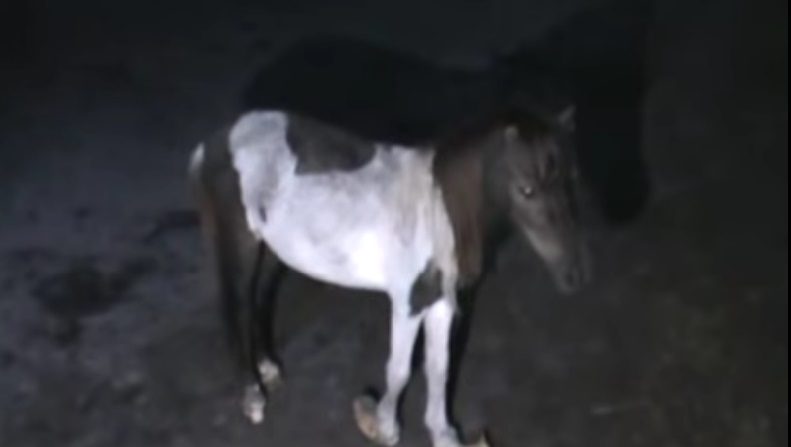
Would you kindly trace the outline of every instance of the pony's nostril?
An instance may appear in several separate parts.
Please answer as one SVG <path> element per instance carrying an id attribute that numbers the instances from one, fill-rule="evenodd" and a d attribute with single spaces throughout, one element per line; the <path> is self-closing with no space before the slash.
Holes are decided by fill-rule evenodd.
<path id="1" fill-rule="evenodd" d="M 580 276 L 579 269 L 573 268 L 566 273 L 565 277 L 565 281 L 568 286 L 572 288 L 576 288 L 579 284 L 580 280 Z"/>
<path id="2" fill-rule="evenodd" d="M 584 273 L 580 267 L 576 266 L 566 269 L 560 276 L 559 286 L 563 292 L 572 293 L 580 289 L 584 282 Z"/>

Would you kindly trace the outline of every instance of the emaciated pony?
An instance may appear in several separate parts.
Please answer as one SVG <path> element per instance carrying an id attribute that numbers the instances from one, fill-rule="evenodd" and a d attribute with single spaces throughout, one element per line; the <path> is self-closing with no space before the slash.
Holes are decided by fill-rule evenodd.
<path id="1" fill-rule="evenodd" d="M 380 400 L 365 396 L 354 401 L 356 423 L 367 438 L 382 445 L 394 445 L 399 441 L 398 398 L 410 378 L 413 347 L 421 326 L 425 335 L 425 369 L 428 396 L 424 419 L 435 447 L 463 447 L 448 417 L 446 398 L 452 325 L 457 309 L 457 292 L 480 278 L 488 236 L 499 224 L 508 223 L 522 233 L 549 267 L 559 288 L 571 292 L 584 282 L 583 248 L 574 210 L 570 175 L 573 165 L 570 153 L 562 148 L 563 120 L 545 119 L 529 113 L 507 114 L 466 129 L 452 137 L 417 148 L 370 141 L 309 117 L 278 110 L 249 112 L 197 148 L 191 159 L 190 174 L 199 196 L 202 224 L 216 261 L 228 328 L 237 345 L 244 368 L 251 373 L 244 399 L 244 411 L 255 423 L 263 420 L 266 391 L 279 381 L 280 370 L 273 359 L 266 323 L 272 284 L 279 266 L 284 265 L 321 281 L 345 287 L 386 292 L 392 304 L 391 345 L 386 370 L 386 390 Z M 487 445 L 484 439 L 473 445 Z"/>

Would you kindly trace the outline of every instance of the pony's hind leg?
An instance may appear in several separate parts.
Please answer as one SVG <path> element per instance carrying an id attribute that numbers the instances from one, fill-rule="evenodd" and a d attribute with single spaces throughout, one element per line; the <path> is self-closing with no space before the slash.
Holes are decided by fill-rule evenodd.
<path id="1" fill-rule="evenodd" d="M 201 165 L 195 164 L 192 173 L 193 184 L 199 200 L 202 229 L 216 269 L 221 311 L 228 342 L 236 364 L 236 373 L 245 384 L 242 401 L 243 411 L 252 422 L 257 423 L 263 421 L 266 399 L 266 390 L 280 381 L 280 370 L 270 354 L 271 342 L 269 324 L 279 261 L 249 231 L 237 197 L 236 182 L 221 175 L 211 175 L 204 172 Z"/>
<path id="2" fill-rule="evenodd" d="M 267 393 L 281 384 L 280 369 L 273 356 L 272 327 L 274 300 L 282 270 L 279 262 L 263 243 L 258 243 L 257 252 L 246 283 L 242 283 L 237 289 L 243 292 L 236 301 L 240 310 L 230 322 L 236 329 L 236 338 L 241 341 L 239 355 L 243 372 L 247 371 L 245 380 L 248 384 L 245 389 L 242 404 L 245 415 L 254 423 L 263 422 Z M 230 299 L 226 294 L 225 300 Z"/>
<path id="3" fill-rule="evenodd" d="M 392 299 L 393 304 L 391 330 L 391 341 L 390 356 L 387 364 L 386 375 L 386 391 L 378 402 L 369 396 L 364 396 L 355 400 L 354 407 L 355 418 L 360 429 L 367 438 L 381 445 L 392 446 L 398 442 L 400 435 L 400 429 L 397 419 L 397 408 L 401 394 L 409 379 L 411 373 L 412 355 L 416 337 L 420 326 L 422 315 L 410 315 L 408 305 L 400 304 L 405 301 Z"/>
<path id="4" fill-rule="evenodd" d="M 276 311 L 276 297 L 285 269 L 283 265 L 271 251 L 261 242 L 259 248 L 259 258 L 256 263 L 257 267 L 257 278 L 253 277 L 251 284 L 250 296 L 252 312 L 251 319 L 251 353 L 257 360 L 257 372 L 260 379 L 269 391 L 281 385 L 282 381 L 281 371 L 274 355 L 274 327 L 273 322 Z"/>

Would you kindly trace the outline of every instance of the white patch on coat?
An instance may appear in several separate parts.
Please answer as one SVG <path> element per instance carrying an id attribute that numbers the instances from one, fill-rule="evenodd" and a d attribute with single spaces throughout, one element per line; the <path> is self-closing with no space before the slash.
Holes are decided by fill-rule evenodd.
<path id="1" fill-rule="evenodd" d="M 375 154 L 371 161 L 358 170 L 307 174 L 296 174 L 297 160 L 286 140 L 288 116 L 281 112 L 252 112 L 241 117 L 230 132 L 229 145 L 234 167 L 239 174 L 242 201 L 251 232 L 266 242 L 279 258 L 292 268 L 320 280 L 348 287 L 387 291 L 393 296 L 408 296 L 405 292 L 430 260 L 441 268 L 450 285 L 455 282 L 457 268 L 453 254 L 453 235 L 439 188 L 432 176 L 433 152 L 395 145 L 375 144 Z"/>
<path id="2" fill-rule="evenodd" d="M 296 161 L 288 148 L 285 135 L 287 120 L 286 114 L 279 112 L 254 112 L 243 115 L 232 128 L 229 135 L 229 149 L 231 153 L 233 165 L 239 175 L 242 204 L 244 205 L 248 225 L 257 238 L 261 238 L 260 230 L 265 222 L 261 210 L 268 210 L 271 203 L 285 184 L 281 181 L 294 172 Z"/>

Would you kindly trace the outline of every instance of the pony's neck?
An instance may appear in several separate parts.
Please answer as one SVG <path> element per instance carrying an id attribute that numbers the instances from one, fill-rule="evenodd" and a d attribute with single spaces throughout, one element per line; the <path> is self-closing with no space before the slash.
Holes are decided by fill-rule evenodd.
<path id="1" fill-rule="evenodd" d="M 491 157 L 497 152 L 491 137 L 469 143 L 438 149 L 434 162 L 434 173 L 442 192 L 444 202 L 453 231 L 460 286 L 468 286 L 477 281 L 484 269 L 486 250 L 492 230 L 498 227 L 503 215 L 502 202 L 489 184 L 493 169 Z"/>

